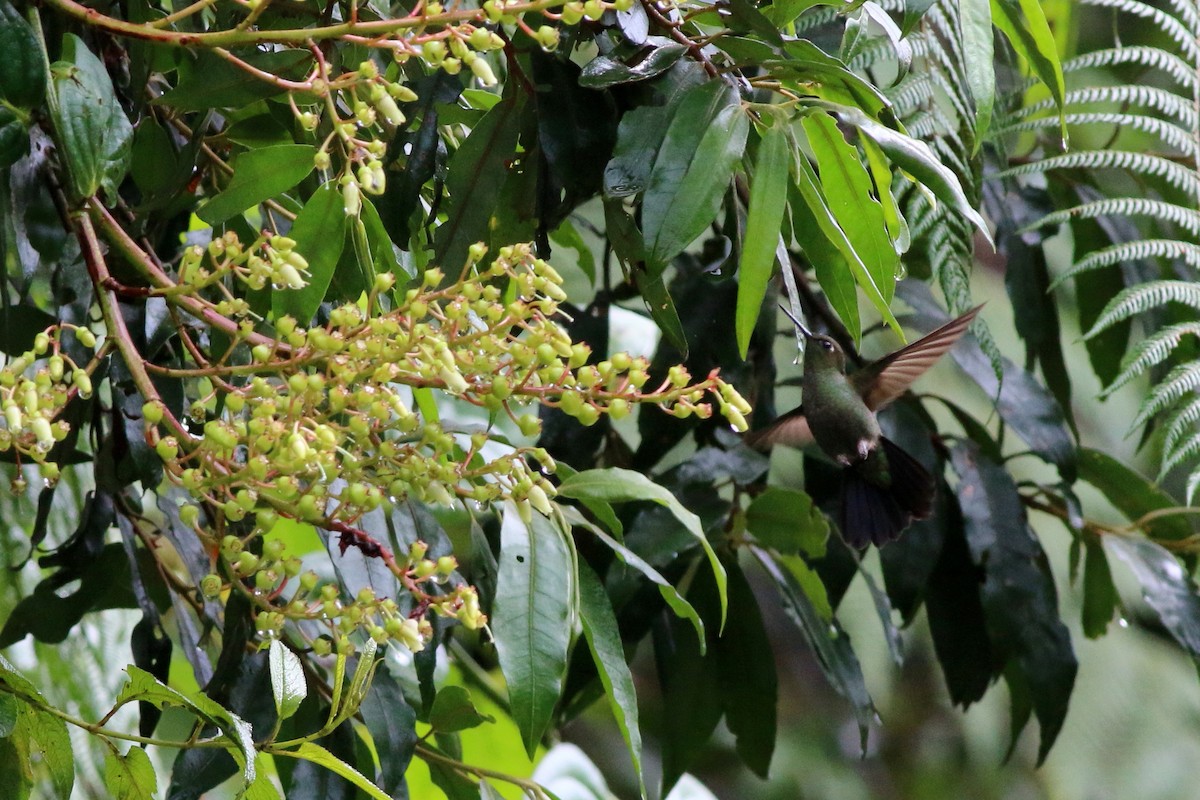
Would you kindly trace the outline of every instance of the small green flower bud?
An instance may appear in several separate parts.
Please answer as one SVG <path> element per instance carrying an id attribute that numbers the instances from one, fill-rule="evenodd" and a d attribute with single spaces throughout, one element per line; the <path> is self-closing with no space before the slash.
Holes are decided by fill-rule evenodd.
<path id="1" fill-rule="evenodd" d="M 84 328 L 76 328 L 75 333 L 76 337 L 80 344 L 87 348 L 94 348 L 96 344 L 96 338 L 94 334 L 90 329 Z"/>
<path id="2" fill-rule="evenodd" d="M 211 573 L 203 578 L 200 586 L 202 594 L 209 599 L 214 599 L 219 596 L 223 588 L 223 583 L 221 577 L 215 574 Z"/>

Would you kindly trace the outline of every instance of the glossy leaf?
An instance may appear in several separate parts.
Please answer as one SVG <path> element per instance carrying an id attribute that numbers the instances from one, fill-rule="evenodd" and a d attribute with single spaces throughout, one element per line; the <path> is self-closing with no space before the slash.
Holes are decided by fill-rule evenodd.
<path id="1" fill-rule="evenodd" d="M 1040 3 L 1036 0 L 991 0 L 992 16 L 995 25 L 1006 36 L 1016 52 L 1032 67 L 1034 73 L 1046 85 L 1059 108 L 1063 144 L 1068 140 L 1064 105 L 1065 99 L 1065 83 L 1055 41 Z"/>
<path id="2" fill-rule="evenodd" d="M 993 31 L 990 0 L 965 0 L 959 6 L 960 29 L 962 34 L 962 52 L 967 85 L 970 90 L 975 109 L 974 130 L 974 148 L 976 152 L 985 138 L 990 125 L 995 97 L 996 75 L 993 50 Z"/>
<path id="3" fill-rule="evenodd" d="M 154 768 L 145 750 L 135 745 L 130 747 L 124 756 L 114 749 L 106 750 L 104 779 L 105 786 L 114 800 L 153 800 L 157 787 L 157 781 Z"/>
<path id="4" fill-rule="evenodd" d="M 1039 762 L 1045 758 L 1061 728 L 1074 684 L 1077 664 L 1067 629 L 1059 617 L 1054 584 L 1044 552 L 1030 529 L 1016 485 L 1003 467 L 982 458 L 976 448 L 964 442 L 953 449 L 952 464 L 961 481 L 956 492 L 964 516 L 966 537 L 973 561 L 986 575 L 980 591 L 990 640 L 998 654 L 1016 670 L 1029 690 L 1033 707 L 1041 728 Z"/>
<path id="5" fill-rule="evenodd" d="M 734 166 L 742 154 L 748 134 L 749 120 L 741 108 L 736 90 L 721 81 L 712 80 L 687 92 L 676 108 L 657 154 L 642 200 L 642 225 L 650 277 L 658 278 L 670 260 L 695 240 L 715 218 L 732 176 Z"/>
<path id="6" fill-rule="evenodd" d="M 803 178 L 797 178 L 796 184 L 790 191 L 789 211 L 791 215 L 793 236 L 814 269 L 817 281 L 836 314 L 856 342 L 861 340 L 862 330 L 858 304 L 857 285 L 847 257 L 843 253 L 843 249 L 834 243 L 827 231 L 834 232 L 830 226 L 835 224 L 824 204 L 810 205 L 818 200 L 814 190 L 801 194 L 799 185 Z M 848 248 L 848 241 L 839 236 L 838 241 Z"/>
<path id="7" fill-rule="evenodd" d="M 632 674 L 627 663 L 616 618 L 603 585 L 592 569 L 585 563 L 580 562 L 579 569 L 580 614 L 585 637 L 615 720 L 628 749 L 641 793 L 645 797 L 645 787 L 641 761 L 642 747 L 636 691 Z"/>
<path id="8" fill-rule="evenodd" d="M 559 494 L 565 497 L 580 498 L 593 498 L 610 502 L 647 501 L 654 502 L 668 509 L 698 542 L 704 550 L 715 578 L 720 600 L 722 627 L 724 623 L 726 608 L 726 577 L 724 569 L 704 534 L 703 528 L 698 517 L 682 505 L 670 491 L 654 483 L 643 474 L 619 468 L 611 468 L 584 471 L 570 477 L 559 486 Z"/>
<path id="9" fill-rule="evenodd" d="M 887 235 L 887 228 L 881 204 L 872 196 L 874 187 L 857 149 L 846 142 L 834 119 L 823 111 L 816 111 L 801 120 L 808 142 L 816 159 L 819 180 L 827 205 L 859 256 L 886 304 L 891 305 L 900 259 Z"/>
<path id="10" fill-rule="evenodd" d="M 50 104 L 51 117 L 69 177 L 72 194 L 77 198 L 89 197 L 102 189 L 112 198 L 127 170 L 133 129 L 119 102 L 105 66 L 87 47 L 81 39 L 73 34 L 64 36 L 61 61 L 52 68 L 54 92 Z"/>
<path id="11" fill-rule="evenodd" d="M 746 510 L 746 529 L 762 544 L 785 554 L 795 554 L 802 551 L 809 557 L 818 558 L 823 555 L 830 528 L 827 518 L 814 504 L 811 497 L 803 491 L 777 487 L 769 487 L 751 501 Z"/>
<path id="12" fill-rule="evenodd" d="M 671 108 L 659 106 L 642 106 L 632 109 L 623 115 L 618 127 L 617 139 L 612 156 L 606 166 L 603 181 L 604 194 L 606 198 L 620 198 L 636 195 L 645 189 L 655 162 L 655 158 L 671 120 Z"/>
<path id="13" fill-rule="evenodd" d="M 1110 503 L 1132 521 L 1138 521 L 1145 516 L 1168 509 L 1178 508 L 1178 504 L 1169 493 L 1128 466 L 1103 452 L 1088 448 L 1080 448 L 1078 462 L 1079 478 L 1099 489 Z M 1192 527 L 1185 515 L 1158 515 L 1144 524 L 1145 533 L 1154 539 L 1165 540 L 1185 540 L 1193 535 Z"/>
<path id="14" fill-rule="evenodd" d="M 651 37 L 652 44 L 644 50 L 640 50 L 629 59 L 629 63 L 604 55 L 599 55 L 585 65 L 579 79 L 580 85 L 588 88 L 601 89 L 652 78 L 664 72 L 680 59 L 687 49 L 685 45 L 660 37 Z"/>
<path id="15" fill-rule="evenodd" d="M 276 197 L 293 188 L 312 172 L 316 149 L 310 145 L 288 144 L 249 150 L 237 156 L 231 165 L 233 172 L 229 183 L 215 196 L 197 211 L 197 216 L 211 225 L 217 225 L 265 201 Z"/>
<path id="16" fill-rule="evenodd" d="M 381 753 L 379 783 L 384 792 L 395 795 L 405 784 L 405 773 L 411 761 L 416 744 L 416 712 L 406 701 L 399 682 L 386 670 L 376 670 L 368 692 L 360 706 L 359 710 L 378 752 Z"/>
<path id="17" fill-rule="evenodd" d="M 1097 638 L 1104 635 L 1117 610 L 1118 598 L 1105 552 L 1100 542 L 1088 539 L 1085 546 L 1085 552 L 1082 590 L 1083 594 L 1082 624 L 1085 635 L 1091 638 Z"/>
<path id="18" fill-rule="evenodd" d="M 1160 545 L 1141 538 L 1114 535 L 1102 537 L 1105 551 L 1117 557 L 1130 568 L 1141 587 L 1143 598 L 1158 616 L 1164 626 L 1186 651 L 1194 657 L 1200 656 L 1200 597 L 1195 584 L 1174 555 Z"/>
<path id="19" fill-rule="evenodd" d="M 520 731 L 527 753 L 532 757 L 548 726 L 560 693 L 566 666 L 575 606 L 574 566 L 570 546 L 556 526 L 540 514 L 534 513 L 529 526 L 522 520 L 515 506 L 509 502 L 505 507 L 500 535 L 499 571 L 491 625 L 502 670 L 508 685 L 510 711 Z"/>
<path id="20" fill-rule="evenodd" d="M 272 639 L 269 649 L 269 664 L 273 696 L 276 710 L 280 719 L 287 719 L 293 715 L 307 696 L 307 685 L 300 659 L 287 647 L 277 639 Z"/>
<path id="21" fill-rule="evenodd" d="M 366 777 L 344 761 L 320 745 L 306 741 L 294 750 L 275 750 L 271 753 L 276 757 L 296 758 L 311 762 L 331 771 L 349 782 L 375 800 L 392 800 Z"/>
<path id="22" fill-rule="evenodd" d="M 335 181 L 331 180 L 319 187 L 309 199 L 293 223 L 289 236 L 296 241 L 295 251 L 304 257 L 308 263 L 307 285 L 300 290 L 278 289 L 272 292 L 272 308 L 276 319 L 288 313 L 303 325 L 312 319 L 328 290 L 345 245 L 347 220 L 341 193 Z"/>
<path id="23" fill-rule="evenodd" d="M 0 0 L 0 53 L 4 54 L 0 61 L 0 100 L 16 108 L 32 109 L 40 105 L 45 97 L 47 77 L 38 40 L 32 28 L 8 0 Z"/>
<path id="24" fill-rule="evenodd" d="M 739 265 L 738 293 L 735 326 L 739 352 L 745 358 L 776 261 L 776 253 L 787 197 L 790 157 L 786 127 L 781 121 L 763 132 L 756 160 L 747 213 L 745 240 Z"/>
<path id="25" fill-rule="evenodd" d="M 456 685 L 447 685 L 438 691 L 430 711 L 429 724 L 437 733 L 452 733 L 476 727 L 486 722 L 494 722 L 493 718 L 478 711 L 471 699 L 469 691 L 464 687 Z"/>

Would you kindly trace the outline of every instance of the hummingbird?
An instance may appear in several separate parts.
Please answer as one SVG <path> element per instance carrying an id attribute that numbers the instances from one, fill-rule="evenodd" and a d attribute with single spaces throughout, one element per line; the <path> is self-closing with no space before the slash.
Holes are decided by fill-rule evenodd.
<path id="1" fill-rule="evenodd" d="M 845 354 L 834 338 L 816 334 L 792 317 L 805 339 L 801 405 L 764 428 L 747 434 L 744 441 L 754 449 L 767 450 L 776 443 L 801 448 L 814 443 L 843 469 L 842 493 L 837 522 L 843 537 L 850 546 L 861 549 L 872 543 L 879 547 L 895 539 L 915 519 L 926 519 L 932 511 L 936 481 L 919 461 L 881 434 L 876 414 L 901 395 L 960 339 L 982 306 L 978 306 L 906 346 L 847 375 Z"/>

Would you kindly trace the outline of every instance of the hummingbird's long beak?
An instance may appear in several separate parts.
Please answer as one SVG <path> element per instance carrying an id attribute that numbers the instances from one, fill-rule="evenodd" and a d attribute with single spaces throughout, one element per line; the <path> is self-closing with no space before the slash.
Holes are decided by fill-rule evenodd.
<path id="1" fill-rule="evenodd" d="M 781 309 L 806 338 L 810 338 L 814 335 L 808 327 L 794 316 L 788 308 L 781 304 L 780 305 Z"/>

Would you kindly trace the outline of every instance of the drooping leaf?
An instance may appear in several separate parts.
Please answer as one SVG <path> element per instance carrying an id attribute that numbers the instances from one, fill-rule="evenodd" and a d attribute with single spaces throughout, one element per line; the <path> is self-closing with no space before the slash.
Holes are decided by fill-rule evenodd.
<path id="1" fill-rule="evenodd" d="M 628 749 L 641 793 L 646 795 L 641 761 L 642 747 L 636 691 L 632 674 L 628 666 L 616 619 L 608 597 L 600 580 L 586 563 L 581 562 L 579 568 L 580 612 L 583 630 L 615 720 Z"/>
<path id="2" fill-rule="evenodd" d="M 301 289 L 279 289 L 272 292 L 272 310 L 277 319 L 286 314 L 293 316 L 302 325 L 308 324 L 326 295 L 345 245 L 347 220 L 341 193 L 335 182 L 331 180 L 319 187 L 308 200 L 292 225 L 289 236 L 296 241 L 295 251 L 306 259 L 308 266 L 307 285 Z"/>
<path id="3" fill-rule="evenodd" d="M 642 225 L 650 277 L 659 277 L 670 260 L 695 240 L 715 218 L 732 176 L 733 168 L 743 151 L 749 130 L 749 120 L 740 105 L 736 91 L 723 81 L 713 80 L 688 91 L 676 108 L 655 159 L 642 200 Z"/>
<path id="4" fill-rule="evenodd" d="M 780 122 L 763 133 L 756 161 L 747 214 L 745 241 L 739 266 L 738 295 L 735 326 L 739 351 L 744 359 L 776 262 L 776 252 L 789 184 L 789 166 L 788 139 L 785 126 Z"/>
<path id="5" fill-rule="evenodd" d="M 294 750 L 275 749 L 272 755 L 301 759 L 311 762 L 331 771 L 343 778 L 375 800 L 391 800 L 387 794 L 352 766 L 336 756 L 328 750 L 313 742 L 306 741 Z"/>
<path id="6" fill-rule="evenodd" d="M 500 537 L 501 542 L 496 595 L 491 625 L 502 670 L 508 685 L 510 711 L 520 731 L 527 753 L 532 756 L 550 723 L 565 672 L 575 605 L 574 569 L 570 546 L 556 526 L 540 514 L 534 513 L 529 526 L 522 520 L 515 506 L 509 502 L 505 507 Z"/>
<path id="7" fill-rule="evenodd" d="M 826 517 L 814 504 L 811 497 L 803 491 L 769 486 L 765 491 L 754 498 L 746 509 L 746 529 L 762 544 L 785 554 L 795 554 L 800 551 L 813 558 L 818 558 L 823 555 L 830 528 Z"/>
<path id="8" fill-rule="evenodd" d="M 494 722 L 493 718 L 478 711 L 471 699 L 469 691 L 464 687 L 456 685 L 448 685 L 438 691 L 430 711 L 429 723 L 434 730 L 440 733 L 452 733 L 476 727 L 486 722 Z"/>
<path id="9" fill-rule="evenodd" d="M 975 109 L 974 128 L 974 150 L 978 151 L 980 145 L 984 140 L 990 125 L 995 97 L 995 83 L 996 75 L 993 51 L 993 32 L 990 0 L 965 0 L 959 6 L 959 17 L 962 36 L 962 49 L 967 85 L 970 90 Z"/>
<path id="10" fill-rule="evenodd" d="M 646 47 L 637 49 L 628 60 L 620 60 L 604 54 L 599 55 L 583 67 L 579 81 L 580 85 L 588 88 L 599 89 L 653 78 L 670 68 L 686 51 L 686 46 L 663 37 L 649 37 Z"/>
<path id="11" fill-rule="evenodd" d="M 1034 73 L 1046 85 L 1059 108 L 1063 145 L 1067 140 L 1067 130 L 1065 112 L 1065 83 L 1056 43 L 1040 3 L 1036 0 L 991 0 L 992 16 L 995 25 L 1006 36 L 1016 52 L 1030 65 Z"/>
<path id="12" fill-rule="evenodd" d="M 793 236 L 814 269 L 817 281 L 836 314 L 856 342 L 861 341 L 862 329 L 858 305 L 857 285 L 847 257 L 843 253 L 843 248 L 836 245 L 827 232 L 833 232 L 834 223 L 827 208 L 821 204 L 811 205 L 818 201 L 815 192 L 800 193 L 799 178 L 790 191 L 789 211 L 791 215 Z M 836 240 L 848 250 L 848 241 L 840 235 Z"/>
<path id="13" fill-rule="evenodd" d="M 371 682 L 370 689 L 358 709 L 361 714 L 377 750 L 381 754 L 379 784 L 384 791 L 392 795 L 396 795 L 405 784 L 405 773 L 411 761 L 417 740 L 415 726 L 417 713 L 406 701 L 399 682 L 386 670 L 377 670 Z"/>
<path id="14" fill-rule="evenodd" d="M 1140 584 L 1144 599 L 1159 617 L 1164 626 L 1186 651 L 1194 657 L 1200 656 L 1200 596 L 1194 583 L 1176 558 L 1162 546 L 1142 538 L 1112 535 L 1103 537 L 1104 550 L 1117 557 L 1128 566 Z"/>
<path id="15" fill-rule="evenodd" d="M 1105 552 L 1101 543 L 1093 540 L 1088 540 L 1085 545 L 1084 571 L 1082 588 L 1083 594 L 1082 622 L 1085 635 L 1091 638 L 1097 638 L 1104 635 L 1117 609 L 1118 598 Z"/>
<path id="16" fill-rule="evenodd" d="M 1144 516 L 1167 509 L 1177 508 L 1178 504 L 1173 497 L 1157 485 L 1123 463 L 1101 451 L 1082 447 L 1079 452 L 1079 477 L 1101 491 L 1108 501 L 1132 521 L 1139 521 Z M 1163 540 L 1181 540 L 1189 538 L 1194 531 L 1184 515 L 1161 515 L 1145 522 L 1145 531 L 1151 538 Z"/>
<path id="17" fill-rule="evenodd" d="M 231 179 L 224 188 L 197 211 L 197 216 L 211 225 L 218 225 L 250 208 L 290 190 L 314 170 L 313 158 L 317 151 L 313 146 L 304 144 L 286 144 L 249 150 L 235 157 L 231 165 L 233 170 Z"/>
<path id="18" fill-rule="evenodd" d="M 127 170 L 133 129 L 115 93 L 111 79 L 104 65 L 77 35 L 68 34 L 63 38 L 62 60 L 52 67 L 53 89 L 50 105 L 51 117 L 70 181 L 73 197 L 88 198 L 102 188 L 112 198 Z"/>
<path id="19" fill-rule="evenodd" d="M 778 683 L 773 652 L 757 601 L 743 572 L 735 562 L 728 563 L 730 624 L 725 632 L 715 643 L 720 693 L 726 724 L 736 741 L 736 749 L 745 764 L 760 777 L 767 777 L 776 742 Z"/>

